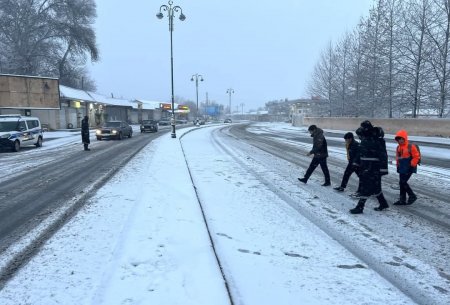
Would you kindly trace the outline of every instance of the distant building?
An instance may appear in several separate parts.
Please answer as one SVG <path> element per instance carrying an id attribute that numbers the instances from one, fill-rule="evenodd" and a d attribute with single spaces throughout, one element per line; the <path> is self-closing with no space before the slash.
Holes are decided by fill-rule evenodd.
<path id="1" fill-rule="evenodd" d="M 329 116 L 329 104 L 328 100 L 324 99 L 316 98 L 309 99 L 300 99 L 293 101 L 291 109 L 291 115 L 297 115 L 310 117 L 314 116 L 319 117 Z"/>

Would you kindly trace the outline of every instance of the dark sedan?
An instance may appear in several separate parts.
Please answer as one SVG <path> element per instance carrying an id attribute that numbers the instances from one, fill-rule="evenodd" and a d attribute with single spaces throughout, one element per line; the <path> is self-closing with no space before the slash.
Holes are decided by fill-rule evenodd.
<path id="1" fill-rule="evenodd" d="M 158 130 L 158 124 L 156 121 L 152 120 L 143 120 L 140 126 L 140 129 L 141 133 L 146 132 L 157 132 Z"/>
<path id="2" fill-rule="evenodd" d="M 110 121 L 105 123 L 102 127 L 96 130 L 96 134 L 97 140 L 108 139 L 115 139 L 122 140 L 124 136 L 125 137 L 131 138 L 133 133 L 132 127 L 127 123 L 122 121 Z"/>

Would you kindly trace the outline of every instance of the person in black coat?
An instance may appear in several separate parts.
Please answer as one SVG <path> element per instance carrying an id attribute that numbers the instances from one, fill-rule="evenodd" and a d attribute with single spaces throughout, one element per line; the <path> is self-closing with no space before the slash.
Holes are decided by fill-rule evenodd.
<path id="1" fill-rule="evenodd" d="M 85 116 L 82 121 L 81 124 L 81 132 L 82 142 L 84 146 L 84 150 L 86 151 L 90 151 L 90 149 L 88 147 L 89 143 L 90 144 L 89 125 L 88 116 Z"/>
<path id="2" fill-rule="evenodd" d="M 323 130 L 319 128 L 315 125 L 311 125 L 308 129 L 313 140 L 313 146 L 311 151 L 307 154 L 308 156 L 313 155 L 313 158 L 303 178 L 298 178 L 298 180 L 306 184 L 309 178 L 314 171 L 319 164 L 322 170 L 325 177 L 325 181 L 321 186 L 327 186 L 331 185 L 329 171 L 327 165 L 327 159 L 328 155 L 327 144 L 326 140 L 323 134 Z"/>
<path id="3" fill-rule="evenodd" d="M 356 159 L 355 163 L 360 167 L 360 197 L 356 207 L 350 210 L 350 213 L 355 214 L 359 214 L 363 213 L 365 203 L 369 197 L 374 196 L 378 199 L 379 206 L 373 209 L 380 212 L 381 211 L 389 207 L 389 206 L 382 192 L 381 177 L 387 172 L 387 154 L 383 139 L 379 137 L 378 130 L 368 121 L 361 122 L 361 127 L 357 130 L 357 134 L 361 136 L 361 142 L 359 148 L 359 154 Z"/>
<path id="4" fill-rule="evenodd" d="M 340 186 L 333 188 L 340 192 L 344 191 L 351 175 L 355 172 L 358 177 L 359 177 L 358 167 L 355 161 L 359 153 L 359 143 L 355 140 L 352 132 L 347 132 L 344 136 L 346 147 L 348 163 L 343 176 Z M 357 192 L 359 193 L 359 189 Z"/>

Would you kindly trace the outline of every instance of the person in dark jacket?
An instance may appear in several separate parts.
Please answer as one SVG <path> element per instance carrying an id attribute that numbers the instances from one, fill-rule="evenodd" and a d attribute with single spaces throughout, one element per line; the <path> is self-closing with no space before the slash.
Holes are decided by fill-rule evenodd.
<path id="1" fill-rule="evenodd" d="M 369 197 L 376 196 L 376 197 L 380 205 L 373 210 L 381 211 L 389 207 L 382 191 L 381 179 L 382 175 L 387 169 L 384 168 L 387 163 L 387 153 L 385 148 L 379 138 L 376 130 L 373 126 L 370 121 L 364 121 L 357 132 L 361 137 L 361 142 L 359 148 L 359 154 L 356 159 L 356 164 L 358 164 L 360 169 L 360 198 L 356 207 L 350 210 L 350 213 L 355 214 L 359 214 L 363 213 L 365 203 Z"/>
<path id="2" fill-rule="evenodd" d="M 395 139 L 398 143 L 398 146 L 396 150 L 396 156 L 397 172 L 399 173 L 400 199 L 393 204 L 396 205 L 409 205 L 413 203 L 417 200 L 417 197 L 412 190 L 407 181 L 411 178 L 412 174 L 417 172 L 417 166 L 420 158 L 420 154 L 416 146 L 409 143 L 408 139 L 408 135 L 405 130 L 401 130 L 396 133 Z M 406 201 L 406 194 L 410 197 Z"/>
<path id="3" fill-rule="evenodd" d="M 303 178 L 298 178 L 298 180 L 306 184 L 309 178 L 314 171 L 318 165 L 320 165 L 324 175 L 325 181 L 321 186 L 327 186 L 331 185 L 329 171 L 327 165 L 327 159 L 328 155 L 327 144 L 326 140 L 323 134 L 323 130 L 319 128 L 315 125 L 311 125 L 308 129 L 310 134 L 313 139 L 313 146 L 311 151 L 307 154 L 308 156 L 313 155 L 313 158 Z"/>
<path id="4" fill-rule="evenodd" d="M 359 143 L 355 140 L 352 132 L 347 132 L 344 136 L 346 146 L 347 156 L 348 163 L 343 176 L 340 186 L 333 188 L 340 192 L 344 191 L 351 175 L 355 172 L 358 177 L 359 177 L 358 167 L 355 161 L 359 153 Z"/>
<path id="5" fill-rule="evenodd" d="M 82 121 L 81 124 L 81 132 L 82 142 L 84 146 L 84 150 L 86 151 L 90 151 L 90 149 L 88 147 L 89 143 L 90 144 L 89 125 L 88 116 L 85 116 Z"/>

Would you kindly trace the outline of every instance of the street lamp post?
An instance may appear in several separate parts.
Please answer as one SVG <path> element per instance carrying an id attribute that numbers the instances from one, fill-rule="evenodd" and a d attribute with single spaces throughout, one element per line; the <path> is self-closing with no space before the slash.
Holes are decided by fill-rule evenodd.
<path id="1" fill-rule="evenodd" d="M 197 101 L 196 108 L 196 123 L 198 120 L 198 114 L 199 110 L 198 103 L 198 80 L 202 81 L 204 80 L 202 75 L 197 73 L 193 75 L 192 74 L 191 81 L 194 81 L 195 78 L 196 90 L 196 103 Z"/>
<path id="2" fill-rule="evenodd" d="M 231 118 L 231 94 L 235 93 L 233 92 L 235 91 L 231 88 L 227 89 L 226 93 L 229 94 L 229 114 Z"/>
<path id="3" fill-rule="evenodd" d="M 179 12 L 179 20 L 184 21 L 187 17 L 184 15 L 180 6 L 173 6 L 172 8 L 173 1 L 168 1 L 168 5 L 161 5 L 160 12 L 156 15 L 158 19 L 162 19 L 164 16 L 162 11 L 166 11 L 169 19 L 170 44 L 171 58 L 171 103 L 172 115 L 171 122 L 172 130 L 171 137 L 176 138 L 175 126 L 174 99 L 174 89 L 173 66 L 173 42 L 172 38 L 173 26 L 173 18 L 175 14 Z"/>

